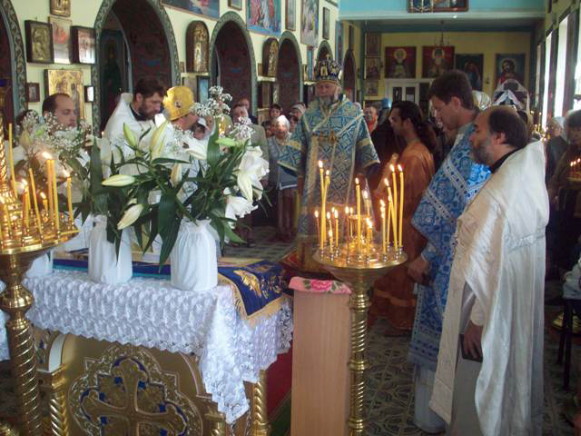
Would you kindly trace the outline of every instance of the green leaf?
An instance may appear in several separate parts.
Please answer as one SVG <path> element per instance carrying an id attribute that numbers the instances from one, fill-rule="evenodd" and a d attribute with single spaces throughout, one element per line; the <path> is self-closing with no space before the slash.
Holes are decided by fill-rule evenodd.
<path id="1" fill-rule="evenodd" d="M 210 136 L 208 145 L 207 154 L 207 161 L 209 166 L 212 167 L 218 162 L 220 155 L 220 149 L 218 141 L 219 135 L 219 130 L 220 129 L 216 128 L 214 133 Z"/>
<path id="2" fill-rule="evenodd" d="M 162 245 L 160 255 L 160 263 L 159 261 L 160 268 L 166 262 L 169 257 L 174 246 L 176 241 L 179 229 L 180 219 L 174 215 L 174 225 L 169 227 L 166 234 L 165 238 L 162 239 Z"/>
<path id="3" fill-rule="evenodd" d="M 221 145 L 225 147 L 235 147 L 239 145 L 239 142 L 234 139 L 227 137 L 220 137 L 216 142 L 220 145 Z"/>

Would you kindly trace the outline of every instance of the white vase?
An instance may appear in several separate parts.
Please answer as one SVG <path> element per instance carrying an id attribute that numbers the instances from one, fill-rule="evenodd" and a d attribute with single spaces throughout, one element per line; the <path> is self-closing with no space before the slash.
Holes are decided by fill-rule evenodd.
<path id="1" fill-rule="evenodd" d="M 89 278 L 95 282 L 109 284 L 119 284 L 124 283 L 130 280 L 132 276 L 132 259 L 130 238 L 128 230 L 123 230 L 118 257 L 116 253 L 115 244 L 107 241 L 107 229 L 106 231 L 107 219 L 104 215 L 95 217 L 89 240 L 89 251 L 88 270 Z"/>
<path id="2" fill-rule="evenodd" d="M 50 250 L 34 260 L 25 275 L 28 278 L 39 277 L 47 275 L 52 273 L 53 269 L 53 252 L 54 251 Z"/>
<path id="3" fill-rule="evenodd" d="M 210 220 L 203 220 L 194 223 L 182 220 L 176 241 L 171 253 L 171 284 L 175 287 L 187 291 L 202 291 L 211 289 L 217 286 L 218 280 L 218 271 L 215 239 L 210 229 Z"/>

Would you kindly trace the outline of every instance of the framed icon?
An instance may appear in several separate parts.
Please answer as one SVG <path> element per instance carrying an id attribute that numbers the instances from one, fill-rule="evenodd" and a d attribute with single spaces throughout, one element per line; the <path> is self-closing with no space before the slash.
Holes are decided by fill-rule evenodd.
<path id="1" fill-rule="evenodd" d="M 200 103 L 205 103 L 207 100 L 209 96 L 210 78 L 207 76 L 198 76 L 197 79 L 197 98 Z"/>
<path id="2" fill-rule="evenodd" d="M 71 7 L 70 0 L 50 0 L 50 14 L 52 15 L 66 17 L 70 17 L 71 13 Z"/>
<path id="3" fill-rule="evenodd" d="M 48 96 L 57 93 L 64 93 L 69 95 L 73 101 L 78 115 L 82 120 L 84 117 L 84 97 L 85 97 L 83 81 L 83 74 L 81 70 L 59 69 L 49 69 L 45 71 L 45 76 L 46 95 Z"/>
<path id="4" fill-rule="evenodd" d="M 50 16 L 49 21 L 52 27 L 53 53 L 54 63 L 70 64 L 71 32 L 72 21 L 67 19 L 51 17 Z"/>
<path id="5" fill-rule="evenodd" d="M 26 101 L 31 103 L 36 102 L 40 102 L 40 87 L 39 83 L 26 83 Z"/>
<path id="6" fill-rule="evenodd" d="M 85 98 L 85 102 L 87 103 L 91 103 L 95 101 L 95 93 L 94 86 L 85 86 L 84 88 Z"/>
<path id="7" fill-rule="evenodd" d="M 89 64 L 94 64 L 96 60 L 95 41 L 95 29 L 77 26 L 73 26 L 71 29 L 72 49 L 72 59 L 74 63 Z"/>
<path id="8" fill-rule="evenodd" d="M 50 24 L 36 21 L 26 20 L 25 23 L 27 61 L 33 63 L 53 63 L 53 50 L 52 33 Z"/>

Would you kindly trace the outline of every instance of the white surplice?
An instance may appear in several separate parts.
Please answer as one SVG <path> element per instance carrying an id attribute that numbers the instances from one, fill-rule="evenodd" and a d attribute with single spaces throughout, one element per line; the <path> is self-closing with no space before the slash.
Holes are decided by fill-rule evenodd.
<path id="1" fill-rule="evenodd" d="M 483 361 L 476 385 L 475 400 L 481 432 L 485 435 L 525 435 L 541 433 L 543 401 L 543 308 L 545 261 L 545 227 L 548 221 L 548 198 L 544 181 L 545 159 L 541 142 L 528 145 L 511 155 L 493 175 L 459 219 L 456 235 L 457 244 L 451 274 L 448 299 L 446 307 L 431 408 L 449 423 L 451 422 L 453 394 L 458 353 L 459 335 L 462 331 L 461 320 L 470 317 L 472 308 L 477 307 L 484 324 L 482 339 Z M 470 300 L 475 303 L 468 308 L 465 303 Z"/>

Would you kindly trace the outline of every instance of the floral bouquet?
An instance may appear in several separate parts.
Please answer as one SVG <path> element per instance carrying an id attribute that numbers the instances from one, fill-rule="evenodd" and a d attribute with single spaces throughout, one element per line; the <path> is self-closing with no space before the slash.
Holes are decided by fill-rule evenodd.
<path id="1" fill-rule="evenodd" d="M 237 242 L 243 242 L 233 231 L 237 219 L 249 213 L 256 208 L 255 202 L 262 198 L 262 186 L 260 181 L 268 172 L 268 162 L 261 157 L 261 149 L 250 144 L 250 137 L 253 131 L 247 123 L 238 124 L 221 134 L 218 128 L 205 140 L 197 140 L 190 134 L 167 122 L 156 128 L 150 136 L 146 132 L 139 140 L 128 127 L 124 128 L 125 146 L 131 150 L 127 158 L 121 153 L 118 161 L 111 164 L 112 176 L 103 181 L 104 191 L 124 199 L 121 217 L 108 216 L 116 232 L 133 225 L 139 244 L 145 252 L 158 234 L 162 237 L 160 264 L 165 263 L 176 241 L 182 220 L 194 222 L 208 220 L 222 243 L 227 239 Z M 192 109 L 199 115 L 213 119 L 213 125 L 218 126 L 218 118 L 227 108 L 224 102 L 230 97 L 222 92 L 222 88 L 214 86 L 211 90 L 211 97 L 205 105 L 196 104 Z M 147 235 L 147 241 L 143 241 L 143 234 Z"/>
<path id="2" fill-rule="evenodd" d="M 27 179 L 31 170 L 37 183 L 37 190 L 36 195 L 47 192 L 47 178 L 46 163 L 48 159 L 55 159 L 55 173 L 60 186 L 67 178 L 71 177 L 73 186 L 83 191 L 89 188 L 85 182 L 88 176 L 90 156 L 89 151 L 94 139 L 91 133 L 91 127 L 82 120 L 76 127 L 63 127 L 51 113 L 43 118 L 33 111 L 29 111 L 23 119 L 18 134 L 18 147 L 14 149 L 16 175 Z M 59 196 L 59 202 L 65 202 L 64 191 Z"/>

